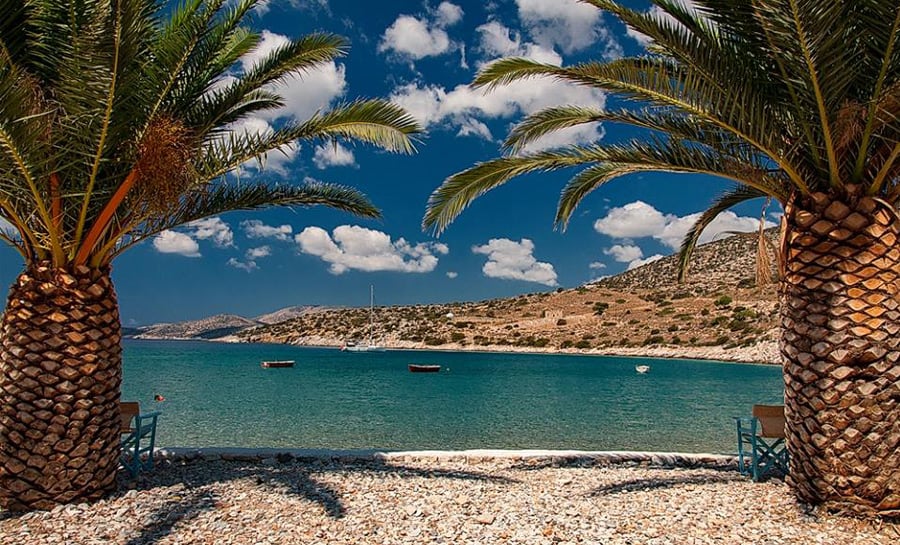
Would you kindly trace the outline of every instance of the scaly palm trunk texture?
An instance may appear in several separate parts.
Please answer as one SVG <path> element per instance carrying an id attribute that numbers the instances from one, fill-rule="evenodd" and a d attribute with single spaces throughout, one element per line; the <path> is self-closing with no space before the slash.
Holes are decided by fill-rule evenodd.
<path id="1" fill-rule="evenodd" d="M 791 460 L 789 479 L 801 500 L 839 510 L 865 515 L 900 516 L 900 335 L 900 218 L 886 202 L 861 194 L 861 190 L 852 186 L 846 195 L 815 194 L 789 203 L 785 211 L 785 233 L 783 244 L 786 271 L 782 283 L 782 351 L 784 364 L 787 444 Z"/>
<path id="2" fill-rule="evenodd" d="M 115 489 L 120 437 L 119 402 L 121 375 L 121 339 L 117 300 L 108 271 L 77 267 L 73 270 L 52 269 L 45 263 L 26 268 L 11 288 L 0 332 L 0 501 L 0 507 L 12 510 L 50 509 L 57 504 L 98 499 Z"/>

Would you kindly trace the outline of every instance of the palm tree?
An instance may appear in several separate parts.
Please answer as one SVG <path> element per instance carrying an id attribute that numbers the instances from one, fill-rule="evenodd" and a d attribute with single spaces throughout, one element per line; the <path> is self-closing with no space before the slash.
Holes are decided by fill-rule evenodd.
<path id="1" fill-rule="evenodd" d="M 439 233 L 478 196 L 524 173 L 582 166 L 562 190 L 555 221 L 562 229 L 584 197 L 608 181 L 630 173 L 646 171 L 711 174 L 737 184 L 715 202 L 684 241 L 683 250 L 689 253 L 703 228 L 721 211 L 750 199 L 769 195 L 784 207 L 780 290 L 787 443 L 792 462 L 789 480 L 800 500 L 858 513 L 900 514 L 900 284 L 900 219 L 896 210 L 900 192 L 900 33 L 900 11 L 896 0 L 693 0 L 691 8 L 678 0 L 652 0 L 653 10 L 641 13 L 608 0 L 583 0 L 613 14 L 649 39 L 648 55 L 560 67 L 521 58 L 502 59 L 483 68 L 473 84 L 488 89 L 531 78 L 544 77 L 600 89 L 637 104 L 637 108 L 606 111 L 597 108 L 561 106 L 534 113 L 513 129 L 505 143 L 507 154 L 451 176 L 431 195 L 423 224 Z M 620 144 L 574 145 L 550 151 L 525 153 L 522 148 L 548 133 L 591 122 L 619 123 L 642 129 L 643 138 Z"/>
<path id="2" fill-rule="evenodd" d="M 0 507 L 13 510 L 46 509 L 60 503 L 97 499 L 115 488 L 118 457 L 121 356 L 118 304 L 110 277 L 110 262 L 125 250 L 165 230 L 223 212 L 267 207 L 323 205 L 369 218 L 380 213 L 360 192 L 332 184 L 276 185 L 227 177 L 246 162 L 303 141 L 357 140 L 399 152 L 413 152 L 411 137 L 421 129 L 403 110 L 382 100 L 358 100 L 258 134 L 232 130 L 238 122 L 284 104 L 275 87 L 288 76 L 301 75 L 346 53 L 347 41 L 325 32 L 305 36 L 274 49 L 244 71 L 236 71 L 236 63 L 260 44 L 260 35 L 242 25 L 256 0 L 187 0 L 176 7 L 154 0 L 0 0 L 0 199 L 0 217 L 11 225 L 0 237 L 24 256 L 25 269 L 11 288 L 0 334 Z"/>

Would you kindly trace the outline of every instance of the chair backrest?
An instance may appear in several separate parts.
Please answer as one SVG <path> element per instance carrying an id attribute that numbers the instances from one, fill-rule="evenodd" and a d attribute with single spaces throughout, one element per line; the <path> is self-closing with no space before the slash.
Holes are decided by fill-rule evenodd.
<path id="1" fill-rule="evenodd" d="M 783 405 L 754 405 L 752 408 L 752 415 L 757 418 L 760 424 L 760 430 L 759 435 L 763 437 L 777 438 L 781 438 L 785 437 L 785 431 L 786 420 Z"/>
<path id="2" fill-rule="evenodd" d="M 120 402 L 121 428 L 124 431 L 130 431 L 132 427 L 132 421 L 134 417 L 140 414 L 139 402 Z"/>

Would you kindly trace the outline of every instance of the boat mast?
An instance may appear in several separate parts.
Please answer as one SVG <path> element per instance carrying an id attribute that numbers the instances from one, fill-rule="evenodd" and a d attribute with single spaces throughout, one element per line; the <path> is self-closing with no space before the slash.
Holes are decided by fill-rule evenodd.
<path id="1" fill-rule="evenodd" d="M 373 346 L 373 331 L 374 323 L 373 319 L 374 305 L 374 285 L 370 285 L 370 301 L 369 324 L 369 337 L 368 344 L 370 347 Z"/>

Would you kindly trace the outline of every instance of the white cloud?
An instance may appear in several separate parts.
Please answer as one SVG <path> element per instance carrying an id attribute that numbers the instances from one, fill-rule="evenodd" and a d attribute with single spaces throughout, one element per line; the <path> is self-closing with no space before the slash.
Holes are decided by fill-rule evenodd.
<path id="1" fill-rule="evenodd" d="M 513 31 L 497 21 L 491 21 L 476 28 L 480 36 L 479 49 L 491 59 L 513 56 L 525 57 L 535 61 L 560 66 L 563 58 L 551 48 L 546 47 L 530 42 L 523 42 L 520 34 Z"/>
<path id="2" fill-rule="evenodd" d="M 236 268 L 241 269 L 249 273 L 259 268 L 255 261 L 241 261 L 233 257 L 227 261 L 227 264 L 231 266 Z"/>
<path id="3" fill-rule="evenodd" d="M 260 246 L 262 247 L 251 248 L 246 251 L 244 255 L 244 262 L 233 257 L 228 260 L 227 264 L 233 267 L 244 270 L 248 273 L 259 269 L 257 260 L 271 255 L 271 248 L 268 246 Z"/>
<path id="4" fill-rule="evenodd" d="M 428 10 L 427 14 L 418 17 L 402 14 L 385 30 L 377 49 L 379 53 L 390 52 L 401 58 L 413 61 L 427 57 L 441 55 L 459 49 L 462 54 L 462 64 L 465 65 L 465 57 L 464 46 L 451 40 L 445 29 L 458 23 L 463 18 L 463 10 L 457 5 L 450 2 L 444 1 L 435 8 Z"/>
<path id="5" fill-rule="evenodd" d="M 601 262 L 593 262 L 589 264 L 589 268 L 593 270 L 605 269 L 607 265 Z"/>
<path id="6" fill-rule="evenodd" d="M 198 243 L 188 235 L 174 231 L 167 230 L 161 232 L 153 238 L 153 245 L 156 250 L 162 253 L 172 253 L 182 255 L 188 257 L 201 257 Z"/>
<path id="7" fill-rule="evenodd" d="M 444 1 L 436 8 L 436 23 L 442 26 L 451 26 L 459 22 L 462 18 L 464 13 L 461 7 L 446 1 Z"/>
<path id="8" fill-rule="evenodd" d="M 324 169 L 330 166 L 355 166 L 356 162 L 353 152 L 336 141 L 316 146 L 313 161 L 316 166 L 320 169 Z"/>
<path id="9" fill-rule="evenodd" d="M 451 43 L 448 34 L 442 29 L 429 26 L 428 21 L 407 15 L 401 15 L 386 29 L 378 48 L 379 52 L 393 51 L 401 56 L 417 60 L 430 56 L 436 56 L 447 52 L 450 48 Z"/>
<path id="10" fill-rule="evenodd" d="M 629 240 L 648 237 L 656 239 L 673 250 L 679 248 L 683 238 L 701 215 L 699 212 L 680 217 L 673 214 L 664 214 L 651 205 L 641 201 L 634 201 L 623 206 L 610 209 L 606 216 L 596 220 L 594 227 L 597 232 L 618 239 Z M 759 229 L 759 218 L 739 215 L 727 209 L 718 215 L 706 228 L 700 237 L 699 244 L 730 235 L 729 231 L 744 232 L 751 232 Z M 770 221 L 766 220 L 766 228 L 776 225 Z"/>
<path id="11" fill-rule="evenodd" d="M 284 241 L 290 240 L 292 232 L 292 226 L 287 224 L 279 226 L 270 226 L 265 224 L 259 220 L 245 220 L 239 224 L 244 231 L 246 236 L 253 239 L 260 238 L 272 238 Z"/>
<path id="12" fill-rule="evenodd" d="M 429 242 L 412 245 L 401 237 L 394 242 L 388 234 L 358 226 L 343 225 L 335 228 L 332 234 L 318 227 L 308 227 L 294 237 L 302 252 L 319 257 L 330 265 L 329 271 L 333 274 L 341 274 L 349 270 L 376 271 L 392 271 L 412 273 L 432 272 L 438 264 L 438 258 L 435 254 L 445 255 L 450 251 L 446 244 Z"/>
<path id="13" fill-rule="evenodd" d="M 472 251 L 477 254 L 488 255 L 488 260 L 482 269 L 486 277 L 520 280 L 552 286 L 558 285 L 556 273 L 552 264 L 544 262 L 538 262 L 533 255 L 534 243 L 528 239 L 523 239 L 519 242 L 504 238 L 499 239 L 491 239 L 487 244 L 479 246 L 473 246 Z"/>
<path id="14" fill-rule="evenodd" d="M 651 263 L 665 257 L 659 253 L 654 255 L 646 258 L 640 259 L 636 259 L 632 261 L 628 264 L 627 270 L 631 270 L 638 267 Z"/>
<path id="15" fill-rule="evenodd" d="M 233 246 L 233 233 L 229 225 L 215 215 L 214 217 L 206 218 L 187 223 L 186 228 L 192 230 L 191 236 L 196 239 L 203 240 L 211 239 L 216 246 L 223 248 Z"/>
<path id="16" fill-rule="evenodd" d="M 252 259 L 257 259 L 270 256 L 272 252 L 270 247 L 266 245 L 254 248 L 247 249 L 246 254 L 247 258 Z"/>
<path id="17" fill-rule="evenodd" d="M 601 43 L 604 47 L 604 54 L 608 57 L 621 56 L 621 47 L 615 40 L 612 34 L 601 23 L 601 11 L 595 7 L 575 0 L 516 0 L 519 18 L 537 43 L 547 47 L 558 46 L 567 54 Z"/>
<path id="18" fill-rule="evenodd" d="M 317 111 L 329 105 L 337 98 L 344 94 L 346 88 L 345 67 L 331 61 L 322 64 L 311 70 L 288 77 L 271 88 L 283 97 L 285 106 L 278 109 L 259 113 L 260 117 L 269 120 L 287 116 L 299 120 L 305 120 Z M 245 72 L 258 63 L 274 50 L 290 43 L 290 38 L 264 29 L 261 33 L 262 39 L 256 48 L 241 58 L 242 66 Z"/>
<path id="19" fill-rule="evenodd" d="M 699 238 L 699 244 L 733 235 L 727 231 L 748 232 L 759 230 L 759 218 L 744 216 L 738 216 L 735 212 L 728 210 L 719 214 L 706 228 Z M 673 217 L 666 226 L 665 230 L 657 238 L 672 249 L 680 247 L 683 238 L 700 216 L 699 212 L 682 217 Z M 765 228 L 774 227 L 776 224 L 766 219 Z"/>
<path id="20" fill-rule="evenodd" d="M 630 262 L 642 257 L 643 253 L 640 247 L 633 245 L 615 245 L 604 250 L 604 254 L 612 256 L 617 262 Z"/>
<path id="21" fill-rule="evenodd" d="M 457 136 L 465 136 L 470 135 L 479 136 L 486 140 L 490 140 L 493 138 L 490 129 L 485 123 L 473 118 L 464 118 L 460 120 Z"/>
<path id="22" fill-rule="evenodd" d="M 446 274 L 447 277 L 451 279 L 454 279 L 458 277 L 458 273 L 453 271 L 448 271 Z"/>
<path id="23" fill-rule="evenodd" d="M 405 108 L 425 126 L 440 125 L 457 128 L 460 135 L 475 135 L 490 139 L 490 132 L 487 127 L 479 118 L 497 119 L 532 113 L 541 109 L 562 104 L 578 105 L 603 108 L 605 104 L 605 94 L 595 89 L 565 84 L 542 78 L 528 81 L 522 81 L 498 88 L 488 94 L 465 85 L 460 85 L 449 91 L 437 85 L 420 85 L 413 83 L 402 86 L 394 90 L 390 100 Z M 582 143 L 598 141 L 603 135 L 599 125 L 593 124 L 579 127 L 551 135 L 532 144 L 527 151 L 533 151 L 570 143 Z"/>

